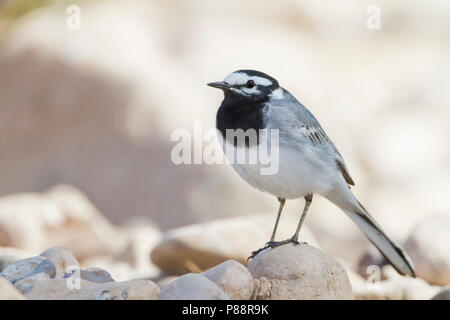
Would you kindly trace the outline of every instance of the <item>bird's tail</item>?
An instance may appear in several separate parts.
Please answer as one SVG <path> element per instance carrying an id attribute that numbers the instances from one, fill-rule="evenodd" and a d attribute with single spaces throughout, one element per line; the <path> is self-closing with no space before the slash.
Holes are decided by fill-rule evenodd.
<path id="1" fill-rule="evenodd" d="M 375 246 L 385 258 L 400 274 L 415 277 L 414 266 L 412 260 L 402 248 L 388 237 L 377 223 L 360 203 L 355 199 L 357 205 L 354 205 L 352 209 L 342 209 L 359 227 L 365 235 Z"/>

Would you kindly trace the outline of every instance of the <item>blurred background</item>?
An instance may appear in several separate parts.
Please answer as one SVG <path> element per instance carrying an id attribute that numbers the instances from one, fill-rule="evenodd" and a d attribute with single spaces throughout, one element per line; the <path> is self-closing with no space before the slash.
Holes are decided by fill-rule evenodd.
<path id="1" fill-rule="evenodd" d="M 169 139 L 174 129 L 183 128 L 192 131 L 194 121 L 201 121 L 205 129 L 215 127 L 215 114 L 222 98 L 220 93 L 206 86 L 207 82 L 220 80 L 236 69 L 257 69 L 273 76 L 315 114 L 342 154 L 356 183 L 353 192 L 393 239 L 404 243 L 423 220 L 450 214 L 450 80 L 450 5 L 448 1 L 312 1 L 209 1 L 203 0 L 139 1 L 102 1 L 0 0 L 0 196 L 0 247 L 17 248 L 37 253 L 53 245 L 65 245 L 87 264 L 93 258 L 98 265 L 98 256 L 105 256 L 128 267 L 136 262 L 124 257 L 144 243 L 151 247 L 167 236 L 165 231 L 187 225 L 200 225 L 219 219 L 268 214 L 267 224 L 259 226 L 270 236 L 278 205 L 276 198 L 252 189 L 228 165 L 174 165 L 169 156 L 175 143 Z M 305 222 L 322 249 L 356 268 L 372 249 L 362 234 L 342 212 L 324 199 L 316 198 Z M 304 203 L 300 200 L 287 202 L 285 226 L 292 234 Z M 367 8 L 375 4 L 380 10 L 380 29 L 371 29 L 366 25 L 374 13 Z M 69 27 L 75 13 L 66 11 L 71 4 L 80 9 L 80 29 Z M 236 232 L 252 232 L 251 223 Z M 429 241 L 433 242 L 438 235 L 431 231 Z M 449 252 L 450 242 L 440 242 Z M 261 239 L 254 249 L 264 245 Z"/>

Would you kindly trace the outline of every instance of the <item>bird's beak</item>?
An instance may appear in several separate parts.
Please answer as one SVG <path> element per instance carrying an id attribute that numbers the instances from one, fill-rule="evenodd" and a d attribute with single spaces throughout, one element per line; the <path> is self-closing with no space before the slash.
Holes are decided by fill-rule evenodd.
<path id="1" fill-rule="evenodd" d="M 208 86 L 220 89 L 225 90 L 230 88 L 230 85 L 227 83 L 223 81 L 218 81 L 220 82 L 212 82 L 207 84 Z"/>

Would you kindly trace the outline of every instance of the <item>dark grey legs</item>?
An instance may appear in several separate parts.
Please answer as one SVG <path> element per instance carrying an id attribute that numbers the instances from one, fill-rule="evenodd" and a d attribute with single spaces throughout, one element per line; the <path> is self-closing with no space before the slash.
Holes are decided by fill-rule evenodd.
<path id="1" fill-rule="evenodd" d="M 258 253 L 267 248 L 274 248 L 280 246 L 284 244 L 291 243 L 297 245 L 299 244 L 298 239 L 301 228 L 309 208 L 312 201 L 313 196 L 314 195 L 310 194 L 305 197 L 305 206 L 301 217 L 299 222 L 295 234 L 291 238 L 281 241 L 274 241 L 276 232 L 281 214 L 283 208 L 285 203 L 285 199 L 280 199 L 279 197 L 280 204 L 275 224 L 270 241 L 266 243 L 265 247 L 264 247 L 252 252 L 252 255 L 248 259 L 252 258 L 258 254 Z"/>
<path id="2" fill-rule="evenodd" d="M 284 199 L 278 198 L 278 199 L 280 203 L 278 212 L 275 224 L 270 241 L 271 242 L 273 242 L 275 238 L 276 232 L 278 225 L 282 210 L 284 206 L 286 200 Z"/>

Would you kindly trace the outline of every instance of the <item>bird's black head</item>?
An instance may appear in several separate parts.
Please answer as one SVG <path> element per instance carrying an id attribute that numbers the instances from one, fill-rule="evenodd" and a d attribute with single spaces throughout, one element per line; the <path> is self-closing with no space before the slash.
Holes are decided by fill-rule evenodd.
<path id="1" fill-rule="evenodd" d="M 224 80 L 224 81 L 208 83 L 208 86 L 218 88 L 223 90 L 225 95 L 225 99 L 229 98 L 232 99 L 237 98 L 241 100 L 259 101 L 266 100 L 271 96 L 276 96 L 277 90 L 280 89 L 278 81 L 265 73 L 253 70 L 238 70 L 228 75 Z"/>

